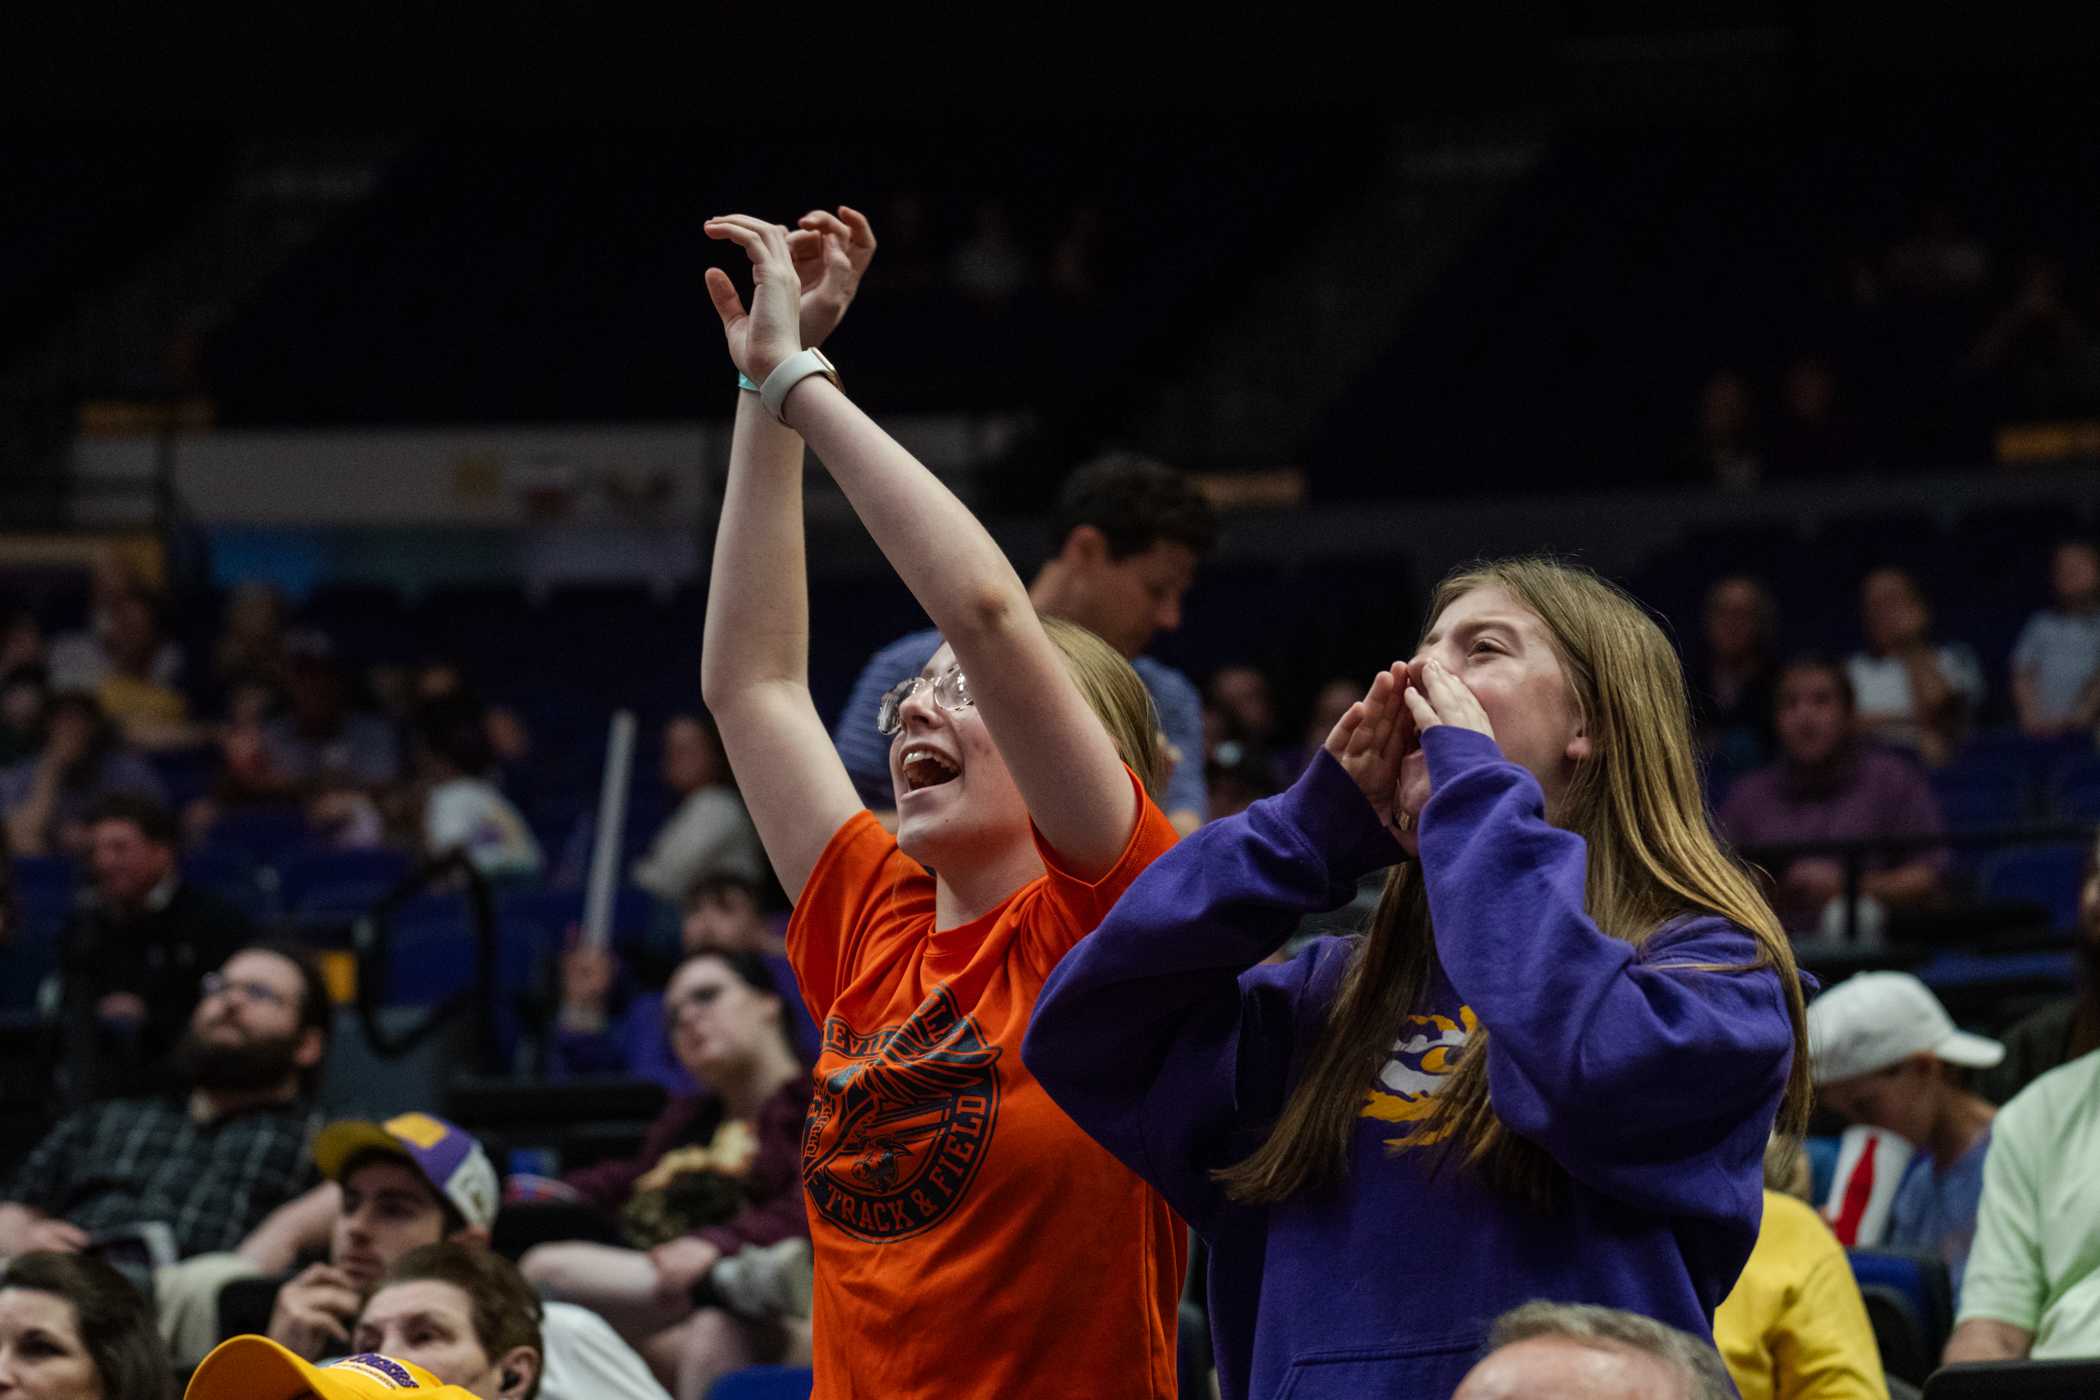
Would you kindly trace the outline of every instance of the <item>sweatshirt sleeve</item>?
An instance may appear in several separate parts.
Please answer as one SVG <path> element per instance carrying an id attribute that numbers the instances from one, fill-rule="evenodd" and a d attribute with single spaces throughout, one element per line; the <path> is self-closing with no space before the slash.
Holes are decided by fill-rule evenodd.
<path id="1" fill-rule="evenodd" d="M 1439 958 L 1452 984 L 1488 1031 L 1490 1094 L 1503 1122 L 1548 1150 L 1579 1182 L 1634 1205 L 1698 1217 L 1757 1213 L 1763 1148 L 1791 1066 L 1793 1027 L 1777 974 L 1754 964 L 1758 950 L 1751 936 L 1718 917 L 1689 917 L 1658 932 L 1640 949 L 1600 931 L 1585 911 L 1587 848 L 1582 837 L 1547 824 L 1542 790 L 1526 770 L 1505 760 L 1490 737 L 1446 724 L 1424 733 L 1433 789 L 1421 820 L 1421 853 Z"/>
<path id="2" fill-rule="evenodd" d="M 1255 966 L 1285 940 L 1305 913 L 1339 907 L 1354 895 L 1358 878 L 1400 855 L 1351 780 L 1323 753 L 1289 791 L 1201 829 L 1155 860 L 1098 927 L 1058 964 L 1040 998 L 1022 1053 L 1027 1067 L 1082 1129 L 1157 1188 L 1182 1217 L 1201 1227 L 1222 1204 L 1208 1173 L 1245 1152 L 1244 1129 L 1267 1121 L 1278 1109 L 1306 1004 L 1324 1005 L 1342 961 L 1342 944 L 1332 939 L 1287 964 Z"/>

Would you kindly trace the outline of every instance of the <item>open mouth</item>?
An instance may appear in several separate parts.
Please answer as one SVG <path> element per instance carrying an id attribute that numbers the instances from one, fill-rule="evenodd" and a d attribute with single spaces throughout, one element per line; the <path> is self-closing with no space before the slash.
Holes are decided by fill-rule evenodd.
<path id="1" fill-rule="evenodd" d="M 960 775 L 960 767 L 931 748 L 913 747 L 905 751 L 900 762 L 900 769 L 905 780 L 907 791 L 914 792 L 948 783 Z"/>

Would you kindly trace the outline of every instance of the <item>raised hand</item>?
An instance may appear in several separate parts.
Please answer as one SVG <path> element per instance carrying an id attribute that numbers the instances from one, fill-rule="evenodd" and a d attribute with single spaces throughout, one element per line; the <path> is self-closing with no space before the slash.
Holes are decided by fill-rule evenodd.
<path id="1" fill-rule="evenodd" d="M 1400 765 L 1414 741 L 1414 725 L 1400 699 L 1407 686 L 1408 666 L 1398 662 L 1376 676 L 1363 699 L 1352 704 L 1332 730 L 1324 746 L 1355 782 L 1383 824 L 1392 827 L 1395 815 Z"/>
<path id="2" fill-rule="evenodd" d="M 867 217 L 843 204 L 835 214 L 816 209 L 802 216 L 796 229 L 788 234 L 789 248 L 795 262 L 802 294 L 800 323 L 803 346 L 820 346 L 841 322 L 874 255 L 877 244 Z"/>
<path id="3" fill-rule="evenodd" d="M 800 281 L 788 243 L 787 229 L 746 215 L 730 215 L 708 220 L 703 228 L 708 237 L 735 242 L 750 258 L 754 281 L 751 305 L 748 313 L 726 271 L 710 267 L 705 274 L 706 288 L 722 322 L 731 357 L 740 372 L 760 385 L 777 365 L 803 348 L 799 323 Z"/>
<path id="4" fill-rule="evenodd" d="M 1404 693 L 1405 702 L 1417 728 L 1423 732 L 1444 723 L 1494 737 L 1491 721 L 1472 692 L 1440 663 L 1431 658 L 1421 664 L 1417 685 L 1409 687 Z"/>

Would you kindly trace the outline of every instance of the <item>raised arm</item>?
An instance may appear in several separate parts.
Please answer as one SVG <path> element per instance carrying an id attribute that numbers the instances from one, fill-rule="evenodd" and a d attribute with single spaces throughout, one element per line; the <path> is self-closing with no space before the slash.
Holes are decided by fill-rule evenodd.
<path id="1" fill-rule="evenodd" d="M 890 562 L 952 648 L 968 680 L 972 697 L 1042 836 L 1073 875 L 1091 879 L 1109 871 L 1120 857 L 1137 819 L 1136 797 L 1111 740 L 1067 673 L 1012 566 L 973 515 L 937 478 L 852 403 L 828 378 L 812 374 L 792 389 L 782 413 L 816 452 Z M 730 216 L 709 223 L 710 235 L 736 240 L 754 256 L 783 244 L 784 231 L 746 216 Z M 755 335 L 742 370 L 759 383 L 794 349 L 782 336 Z M 785 307 L 752 315 L 786 316 Z"/>
<path id="2" fill-rule="evenodd" d="M 798 898 L 813 866 L 833 833 L 861 807 L 808 691 L 808 614 L 802 507 L 802 441 L 768 415 L 755 393 L 739 392 L 728 476 L 712 565 L 703 638 L 702 690 L 773 868 L 790 900 Z M 765 234 L 736 238 L 751 257 L 754 272 L 753 309 L 747 314 L 725 272 L 709 268 L 706 281 L 735 361 L 748 372 L 755 356 L 771 364 L 800 349 L 798 277 L 786 232 L 768 225 Z"/>

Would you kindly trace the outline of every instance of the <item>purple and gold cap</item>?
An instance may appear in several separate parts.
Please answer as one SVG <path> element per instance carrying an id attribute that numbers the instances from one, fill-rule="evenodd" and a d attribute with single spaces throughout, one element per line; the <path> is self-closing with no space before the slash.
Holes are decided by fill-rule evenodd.
<path id="1" fill-rule="evenodd" d="M 335 1400 L 390 1400 L 397 1392 L 415 1392 L 435 1400 L 474 1400 L 471 1391 L 444 1383 L 415 1363 L 369 1353 L 350 1356 L 326 1366 L 315 1366 L 265 1336 L 245 1335 L 227 1340 L 214 1349 L 197 1368 L 184 1393 L 184 1400 Z"/>
<path id="2" fill-rule="evenodd" d="M 412 1111 L 379 1123 L 349 1119 L 328 1125 L 316 1137 L 313 1150 L 315 1164 L 324 1177 L 337 1181 L 346 1164 L 370 1151 L 408 1160 L 459 1212 L 469 1226 L 492 1227 L 501 1197 L 498 1176 L 479 1141 L 455 1125 L 429 1114 Z"/>

